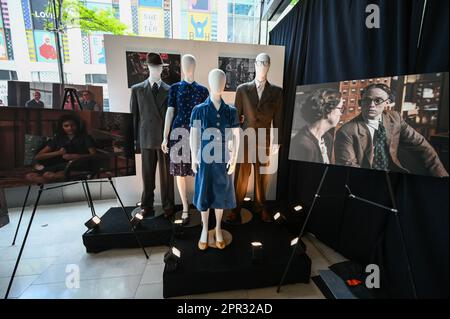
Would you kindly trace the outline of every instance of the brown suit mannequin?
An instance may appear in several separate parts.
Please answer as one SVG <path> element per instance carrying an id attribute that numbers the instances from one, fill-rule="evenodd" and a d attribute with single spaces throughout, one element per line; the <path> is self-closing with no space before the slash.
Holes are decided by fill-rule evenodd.
<path id="1" fill-rule="evenodd" d="M 259 145 L 258 128 L 265 128 L 266 144 L 258 147 L 264 147 L 267 155 L 269 155 L 270 149 L 270 130 L 272 122 L 275 129 L 281 130 L 281 123 L 283 114 L 282 109 L 282 88 L 274 85 L 268 82 L 266 77 L 270 64 L 270 57 L 263 53 L 256 58 L 256 78 L 254 81 L 240 85 L 237 89 L 235 100 L 235 106 L 241 119 L 242 125 L 242 129 L 252 128 L 256 130 L 256 145 Z M 262 219 L 265 221 L 271 221 L 271 215 L 265 210 L 266 193 L 270 176 L 267 174 L 261 174 L 260 167 L 269 165 L 269 163 L 261 163 L 259 158 L 257 149 L 249 149 L 249 143 L 245 139 L 242 151 L 244 152 L 244 163 L 237 163 L 235 177 L 235 184 L 237 208 L 229 215 L 229 221 L 235 221 L 238 217 L 241 207 L 240 207 L 246 195 L 252 164 L 254 168 L 255 198 L 255 210 L 262 213 Z M 257 82 L 265 82 L 264 89 L 260 99 L 258 95 Z M 248 157 L 249 152 L 255 155 L 256 163 L 253 163 Z M 277 142 L 281 140 L 279 133 Z"/>

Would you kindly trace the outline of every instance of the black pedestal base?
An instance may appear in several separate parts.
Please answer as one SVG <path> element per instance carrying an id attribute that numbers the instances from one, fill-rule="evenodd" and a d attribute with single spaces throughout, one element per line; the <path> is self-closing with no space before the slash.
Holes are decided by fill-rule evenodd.
<path id="1" fill-rule="evenodd" d="M 200 251 L 197 246 L 200 234 L 198 230 L 186 229 L 181 238 L 176 238 L 174 246 L 182 252 L 178 267 L 174 272 L 170 272 L 165 268 L 163 278 L 163 294 L 164 298 L 179 296 L 229 290 L 248 289 L 273 286 L 278 285 L 285 269 L 291 253 L 290 241 L 294 238 L 285 227 L 273 223 L 268 224 L 254 218 L 251 223 L 235 226 L 223 224 L 223 228 L 229 231 L 233 237 L 232 243 L 223 250 L 209 248 L 204 251 Z M 298 254 L 294 258 L 284 284 L 295 283 L 308 283 L 310 278 L 311 260 L 306 254 Z M 256 264 L 252 261 L 252 249 L 251 242 L 260 241 L 263 245 L 263 260 Z"/>
<path id="2" fill-rule="evenodd" d="M 105 250 L 117 248 L 134 248 L 139 246 L 127 220 L 126 220 L 121 208 L 115 207 L 108 210 L 101 218 L 101 222 L 98 228 L 88 231 L 82 236 L 84 244 L 88 253 L 97 253 Z M 150 219 L 143 219 L 141 223 L 137 226 L 136 231 L 137 235 L 144 246 L 152 246 L 169 245 L 172 233 L 172 224 L 170 220 L 166 219 L 162 216 Z M 126 207 L 128 214 L 132 212 L 135 207 Z"/>

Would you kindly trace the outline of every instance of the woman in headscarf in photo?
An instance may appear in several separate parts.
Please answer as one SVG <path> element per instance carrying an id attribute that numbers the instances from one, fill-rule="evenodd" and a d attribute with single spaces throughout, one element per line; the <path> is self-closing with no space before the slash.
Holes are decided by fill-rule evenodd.
<path id="1" fill-rule="evenodd" d="M 336 127 L 343 112 L 343 103 L 340 92 L 334 89 L 324 89 L 319 89 L 311 93 L 306 99 L 301 110 L 302 117 L 307 123 L 293 138 L 290 146 L 291 150 L 290 157 L 292 159 L 311 162 L 330 164 L 332 160 L 333 136 L 329 131 Z"/>

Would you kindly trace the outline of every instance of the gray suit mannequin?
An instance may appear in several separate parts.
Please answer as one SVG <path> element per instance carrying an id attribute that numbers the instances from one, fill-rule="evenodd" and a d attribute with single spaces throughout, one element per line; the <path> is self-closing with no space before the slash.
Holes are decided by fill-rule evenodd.
<path id="1" fill-rule="evenodd" d="M 169 173 L 169 156 L 161 150 L 162 136 L 167 108 L 167 103 L 168 93 L 170 86 L 163 82 L 160 77 L 164 63 L 158 53 L 149 53 L 147 56 L 147 63 L 149 67 L 150 75 L 148 79 L 131 87 L 130 111 L 133 115 L 134 129 L 136 144 L 136 148 L 140 149 L 142 157 L 142 167 L 143 189 L 141 201 L 142 215 L 149 215 L 154 214 L 154 198 L 156 167 L 159 162 L 159 167 L 161 199 L 166 218 L 173 216 L 174 196 L 174 185 L 173 178 Z"/>

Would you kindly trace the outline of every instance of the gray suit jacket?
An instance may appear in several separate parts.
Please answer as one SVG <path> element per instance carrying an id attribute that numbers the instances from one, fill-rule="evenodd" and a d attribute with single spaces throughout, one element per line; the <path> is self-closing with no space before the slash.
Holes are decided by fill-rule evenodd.
<path id="1" fill-rule="evenodd" d="M 134 131 L 136 141 L 136 145 L 139 145 L 141 149 L 160 149 L 161 145 L 165 118 L 167 107 L 168 93 L 170 86 L 163 82 L 162 81 L 156 99 L 154 98 L 150 84 L 148 79 L 140 83 L 133 85 L 131 89 L 130 110 L 133 115 Z"/>

